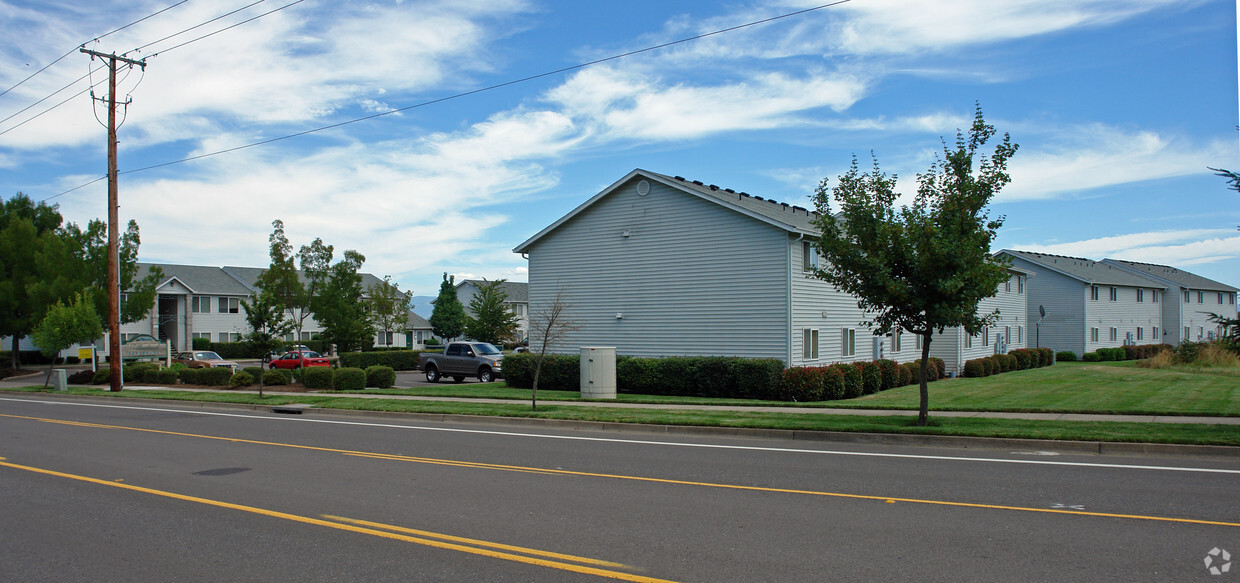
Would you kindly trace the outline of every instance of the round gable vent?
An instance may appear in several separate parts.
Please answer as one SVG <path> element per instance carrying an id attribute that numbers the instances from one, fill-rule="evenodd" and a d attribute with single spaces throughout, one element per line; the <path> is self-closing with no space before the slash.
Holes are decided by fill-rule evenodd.
<path id="1" fill-rule="evenodd" d="M 650 189 L 650 183 L 646 180 L 641 180 L 637 185 L 637 193 L 641 196 L 645 196 L 649 193 Z"/>

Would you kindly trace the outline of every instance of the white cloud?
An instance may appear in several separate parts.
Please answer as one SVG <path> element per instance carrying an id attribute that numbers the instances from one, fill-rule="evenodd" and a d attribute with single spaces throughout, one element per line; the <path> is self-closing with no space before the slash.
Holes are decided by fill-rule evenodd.
<path id="1" fill-rule="evenodd" d="M 1163 178 L 1208 173 L 1207 166 L 1216 166 L 1234 158 L 1234 144 L 1219 142 L 1200 145 L 1162 136 L 1152 131 L 1128 132 L 1097 124 L 1073 129 L 1053 139 L 1057 142 L 1038 150 L 1022 149 L 1012 160 L 1009 167 L 1013 182 L 996 197 L 999 202 L 1052 198 L 1097 188 Z"/>
<path id="2" fill-rule="evenodd" d="M 1154 231 L 1096 238 L 1078 241 L 1050 244 L 1017 244 L 1013 248 L 1023 250 L 1097 259 L 1105 258 L 1122 259 L 1176 266 L 1199 265 L 1240 259 L 1240 235 L 1236 231 L 1223 229 L 1198 229 L 1177 231 Z"/>

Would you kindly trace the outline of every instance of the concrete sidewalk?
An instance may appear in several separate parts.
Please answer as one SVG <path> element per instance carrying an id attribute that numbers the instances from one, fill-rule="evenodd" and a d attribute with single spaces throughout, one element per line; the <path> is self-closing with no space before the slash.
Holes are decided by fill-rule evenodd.
<path id="1" fill-rule="evenodd" d="M 919 413 L 914 410 L 868 409 L 813 407 L 659 404 L 589 401 L 543 401 L 544 405 L 586 407 L 670 410 L 697 410 L 797 414 L 849 415 L 869 416 L 915 416 Z M 1240 417 L 1206 416 L 1046 413 L 987 411 L 939 411 L 931 409 L 932 416 L 941 417 L 1020 419 L 1032 420 L 1168 423 L 1230 425 L 1240 426 Z M 505 399 L 393 395 L 360 393 L 323 393 L 289 392 L 265 390 L 264 395 L 297 397 L 304 396 L 329 396 L 399 400 L 504 404 L 521 404 L 529 401 Z M 174 390 L 192 392 L 215 392 L 231 394 L 257 394 L 257 390 L 221 390 L 190 388 L 174 388 L 134 384 L 125 386 L 125 390 L 138 391 Z M 42 385 L 43 374 L 37 374 L 0 379 L 0 388 Z"/>

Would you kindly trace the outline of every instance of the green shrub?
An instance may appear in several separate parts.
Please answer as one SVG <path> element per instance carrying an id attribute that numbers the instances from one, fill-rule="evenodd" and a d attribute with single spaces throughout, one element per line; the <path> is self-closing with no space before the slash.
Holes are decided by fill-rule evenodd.
<path id="1" fill-rule="evenodd" d="M 1052 349 L 1045 347 L 1035 349 L 1041 354 L 1041 366 L 1050 366 L 1054 364 L 1054 352 Z"/>
<path id="2" fill-rule="evenodd" d="M 617 356 L 617 391 L 621 393 L 638 394 L 654 394 L 657 379 L 657 375 L 655 359 Z M 780 398 L 775 390 L 760 397 L 773 400 L 788 400 Z M 509 359 L 505 358 L 505 378 L 510 377 Z M 532 376 L 532 370 L 528 373 Z"/>
<path id="3" fill-rule="evenodd" d="M 946 377 L 946 365 L 943 359 L 936 357 L 930 357 L 929 360 L 934 366 L 936 373 L 933 380 L 941 379 Z"/>
<path id="4" fill-rule="evenodd" d="M 232 375 L 229 381 L 229 385 L 234 387 L 245 386 L 249 386 L 253 384 L 254 378 L 249 372 L 241 371 Z"/>
<path id="5" fill-rule="evenodd" d="M 209 338 L 192 338 L 192 350 L 210 350 L 211 342 Z"/>
<path id="6" fill-rule="evenodd" d="M 199 381 L 199 372 L 206 369 L 188 368 L 178 369 L 177 372 L 178 378 L 182 384 L 196 385 L 201 384 Z"/>
<path id="7" fill-rule="evenodd" d="M 399 350 L 340 353 L 339 358 L 339 366 L 365 369 L 373 366 L 387 366 L 396 371 L 418 370 L 419 357 L 422 351 L 408 350 L 403 349 Z M 507 366 L 507 360 L 503 363 Z"/>
<path id="8" fill-rule="evenodd" d="M 240 370 L 249 374 L 250 374 L 252 380 L 258 379 L 263 373 L 263 368 L 256 366 L 249 367 L 245 367 Z"/>
<path id="9" fill-rule="evenodd" d="M 914 373 L 914 368 L 907 363 L 899 364 L 899 384 L 896 386 L 906 386 L 913 384 L 915 376 Z"/>
<path id="10" fill-rule="evenodd" d="M 844 391 L 842 398 L 849 399 L 861 396 L 864 390 L 863 378 L 860 370 L 854 365 L 841 363 L 830 365 L 830 367 L 840 372 L 843 380 Z"/>
<path id="11" fill-rule="evenodd" d="M 335 372 L 333 383 L 333 388 L 337 390 L 364 390 L 366 386 L 366 374 L 364 370 L 356 367 L 342 367 Z"/>
<path id="12" fill-rule="evenodd" d="M 978 359 L 965 361 L 962 372 L 962 376 L 973 378 L 986 376 L 983 364 Z"/>
<path id="13" fill-rule="evenodd" d="M 881 370 L 877 364 L 872 362 L 855 363 L 862 376 L 862 388 L 864 394 L 872 394 L 878 392 L 882 387 L 882 377 Z"/>
<path id="14" fill-rule="evenodd" d="M 981 366 L 983 370 L 982 376 L 990 376 L 996 373 L 994 369 L 994 361 L 988 358 L 981 358 L 976 360 Z"/>
<path id="15" fill-rule="evenodd" d="M 899 364 L 892 360 L 884 359 L 876 362 L 880 370 L 882 383 L 881 384 L 880 390 L 886 390 L 900 386 Z"/>
<path id="16" fill-rule="evenodd" d="M 93 374 L 91 383 L 97 385 L 102 384 L 106 384 L 110 382 L 110 368 L 106 367 L 99 367 Z"/>
<path id="17" fill-rule="evenodd" d="M 329 367 L 311 367 L 304 370 L 302 379 L 302 383 L 305 388 L 309 390 L 329 390 L 333 388 L 336 369 Z"/>
<path id="18" fill-rule="evenodd" d="M 780 388 L 780 394 L 776 400 L 783 400 L 801 402 L 819 401 L 823 399 L 824 390 L 822 382 L 823 375 L 817 368 L 797 367 L 783 370 Z"/>
<path id="19" fill-rule="evenodd" d="M 122 378 L 125 383 L 141 382 L 145 380 L 146 372 L 150 370 L 158 370 L 159 366 L 157 363 L 149 362 L 137 362 L 122 366 Z"/>
<path id="20" fill-rule="evenodd" d="M 209 349 L 215 352 L 225 359 L 240 359 L 261 358 L 265 355 L 249 342 L 212 342 Z"/>
<path id="21" fill-rule="evenodd" d="M 378 388 L 388 388 L 394 385 L 396 380 L 396 373 L 390 366 L 375 365 L 365 368 L 366 386 Z"/>
<path id="22" fill-rule="evenodd" d="M 1058 351 L 1055 357 L 1057 361 L 1061 361 L 1072 362 L 1077 360 L 1077 357 L 1075 353 L 1071 351 Z"/>
<path id="23" fill-rule="evenodd" d="M 780 360 L 772 358 L 759 359 L 749 358 L 731 358 L 730 370 L 736 381 L 736 397 L 741 398 L 765 398 L 776 391 L 780 381 L 780 376 L 785 364 Z M 842 393 L 842 384 L 839 392 Z M 832 390 L 828 385 L 827 390 Z"/>
<path id="24" fill-rule="evenodd" d="M 1081 361 L 1088 362 L 1098 362 L 1102 360 L 1102 356 L 1097 352 L 1093 352 L 1091 353 L 1086 353 L 1081 356 Z"/>
<path id="25" fill-rule="evenodd" d="M 264 386 L 281 386 L 288 385 L 290 380 L 288 375 L 285 371 L 278 369 L 273 369 L 262 372 L 262 381 Z"/>
<path id="26" fill-rule="evenodd" d="M 89 384 L 93 382 L 95 371 L 87 370 L 83 370 L 67 375 L 67 383 L 75 385 Z"/>
<path id="27" fill-rule="evenodd" d="M 231 369 L 226 367 L 201 368 L 198 377 L 199 383 L 208 386 L 226 386 L 233 374 Z"/>
<path id="28" fill-rule="evenodd" d="M 173 385 L 178 383 L 178 374 L 176 370 L 169 368 L 162 368 L 157 372 L 156 383 L 164 385 Z"/>
<path id="29" fill-rule="evenodd" d="M 999 372 L 1009 372 L 1014 370 L 1007 354 L 997 354 L 992 357 L 997 363 Z"/>
<path id="30" fill-rule="evenodd" d="M 1016 370 L 1025 370 L 1029 368 L 1031 362 L 1028 349 L 1016 349 L 1009 352 L 1009 354 L 1015 358 L 1017 362 Z"/>

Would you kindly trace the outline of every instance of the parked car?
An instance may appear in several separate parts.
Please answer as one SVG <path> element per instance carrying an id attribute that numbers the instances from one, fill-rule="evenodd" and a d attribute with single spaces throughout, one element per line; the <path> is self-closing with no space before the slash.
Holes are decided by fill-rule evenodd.
<path id="1" fill-rule="evenodd" d="M 303 367 L 324 367 L 331 366 L 329 359 L 313 351 L 290 351 L 269 362 L 269 368 L 274 369 L 278 368 L 294 370 Z"/>
<path id="2" fill-rule="evenodd" d="M 235 372 L 239 369 L 239 365 L 235 362 L 226 360 L 219 356 L 216 352 L 210 351 L 186 351 L 188 352 L 178 352 L 172 362 L 183 364 L 190 368 L 202 368 L 225 367 L 229 368 Z"/>
<path id="3" fill-rule="evenodd" d="M 491 344 L 478 342 L 452 342 L 447 345 L 443 353 L 422 353 L 419 358 L 419 369 L 424 371 L 428 382 L 437 382 L 444 376 L 449 376 L 459 383 L 469 376 L 477 377 L 480 382 L 491 382 L 501 376 L 503 355 L 501 351 Z"/>
<path id="4" fill-rule="evenodd" d="M 268 362 L 279 358 L 286 353 L 300 351 L 313 352 L 310 348 L 304 345 L 297 345 L 295 346 L 287 347 L 277 350 L 272 351 L 266 355 L 265 361 Z"/>

